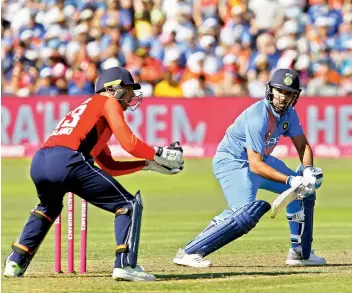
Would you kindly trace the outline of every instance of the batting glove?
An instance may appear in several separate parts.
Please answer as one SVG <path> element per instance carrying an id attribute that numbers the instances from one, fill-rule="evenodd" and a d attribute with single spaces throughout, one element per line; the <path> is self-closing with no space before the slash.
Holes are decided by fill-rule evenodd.
<path id="1" fill-rule="evenodd" d="M 290 186 L 291 187 L 296 187 L 302 184 L 303 178 L 302 176 L 288 176 L 288 178 L 286 180 L 286 184 Z"/>
<path id="2" fill-rule="evenodd" d="M 308 180 L 312 183 L 310 184 L 314 184 L 315 189 L 317 189 L 321 187 L 323 179 L 323 173 L 321 168 L 317 168 L 312 166 L 306 166 L 303 171 L 303 177 L 305 178 L 309 178 Z M 315 180 L 313 179 L 311 178 L 315 178 Z"/>

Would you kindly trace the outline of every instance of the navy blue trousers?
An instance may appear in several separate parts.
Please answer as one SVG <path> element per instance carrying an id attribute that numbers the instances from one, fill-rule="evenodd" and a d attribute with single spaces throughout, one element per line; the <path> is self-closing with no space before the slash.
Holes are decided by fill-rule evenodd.
<path id="1" fill-rule="evenodd" d="M 32 162 L 30 172 L 31 177 L 36 187 L 40 203 L 35 207 L 34 211 L 39 211 L 33 213 L 25 225 L 17 243 L 27 248 L 31 254 L 31 258 L 27 255 L 19 253 L 16 249 L 10 255 L 10 259 L 16 262 L 22 266 L 27 266 L 42 242 L 52 223 L 61 212 L 63 205 L 63 198 L 67 192 L 72 192 L 85 200 L 91 204 L 115 214 L 118 209 L 124 207 L 131 207 L 134 201 L 134 197 L 119 184 L 113 177 L 94 165 L 92 160 L 86 159 L 83 154 L 65 147 L 55 147 L 51 148 L 41 149 L 34 155 Z M 125 243 L 132 217 L 129 214 L 115 217 L 115 230 L 116 244 L 119 245 Z M 118 254 L 115 261 L 115 267 L 122 267 L 128 265 L 121 260 L 121 254 Z M 43 215 L 46 216 L 41 218 L 37 215 Z"/>

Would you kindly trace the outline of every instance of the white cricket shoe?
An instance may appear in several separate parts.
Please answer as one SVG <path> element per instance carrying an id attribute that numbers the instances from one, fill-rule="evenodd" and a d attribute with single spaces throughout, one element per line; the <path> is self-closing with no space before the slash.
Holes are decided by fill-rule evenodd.
<path id="1" fill-rule="evenodd" d="M 317 256 L 312 248 L 311 253 L 309 259 L 303 259 L 302 254 L 302 249 L 303 248 L 299 247 L 294 249 L 290 247 L 288 254 L 286 262 L 286 265 L 295 266 L 313 266 L 326 265 L 326 261 L 325 258 Z"/>
<path id="2" fill-rule="evenodd" d="M 209 267 L 212 265 L 211 261 L 204 259 L 201 255 L 197 254 L 186 254 L 185 250 L 180 248 L 177 253 L 174 259 L 173 258 L 173 263 L 177 264 L 178 265 L 182 265 L 197 268 L 202 268 Z"/>
<path id="3" fill-rule="evenodd" d="M 121 279 L 131 281 L 155 281 L 156 277 L 155 276 L 144 271 L 143 267 L 136 265 L 135 269 L 129 266 L 121 268 L 114 268 L 112 275 L 112 278 L 116 280 L 117 279 Z"/>
<path id="4" fill-rule="evenodd" d="M 22 269 L 16 262 L 12 261 L 11 261 L 7 259 L 5 264 L 4 275 L 6 277 L 12 277 L 16 278 L 17 277 L 21 277 L 23 276 Z"/>

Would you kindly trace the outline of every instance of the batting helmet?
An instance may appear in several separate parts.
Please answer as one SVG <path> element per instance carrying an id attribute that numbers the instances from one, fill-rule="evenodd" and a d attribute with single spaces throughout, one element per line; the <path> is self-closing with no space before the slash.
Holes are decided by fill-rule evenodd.
<path id="1" fill-rule="evenodd" d="M 266 86 L 265 98 L 271 103 L 273 98 L 272 88 L 282 89 L 294 93 L 294 97 L 292 102 L 287 106 L 295 106 L 298 100 L 300 93 L 301 93 L 299 76 L 296 71 L 289 69 L 279 69 L 274 72 Z"/>

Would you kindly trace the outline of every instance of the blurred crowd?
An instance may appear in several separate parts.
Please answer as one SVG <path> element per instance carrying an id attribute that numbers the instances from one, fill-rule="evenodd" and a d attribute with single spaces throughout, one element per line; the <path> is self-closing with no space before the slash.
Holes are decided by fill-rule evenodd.
<path id="1" fill-rule="evenodd" d="M 141 83 L 144 96 L 185 97 L 224 96 L 240 96 L 263 97 L 265 86 L 273 69 L 286 67 L 295 69 L 300 74 L 304 95 L 321 96 L 342 96 L 352 94 L 352 1 L 334 0 L 143 0 L 13 0 L 2 2 L 2 29 L 1 33 L 2 51 L 1 64 L 2 94 L 25 97 L 31 95 L 87 95 L 94 92 L 94 83 L 101 70 L 116 66 L 124 66 L 130 70 L 137 82 Z"/>

